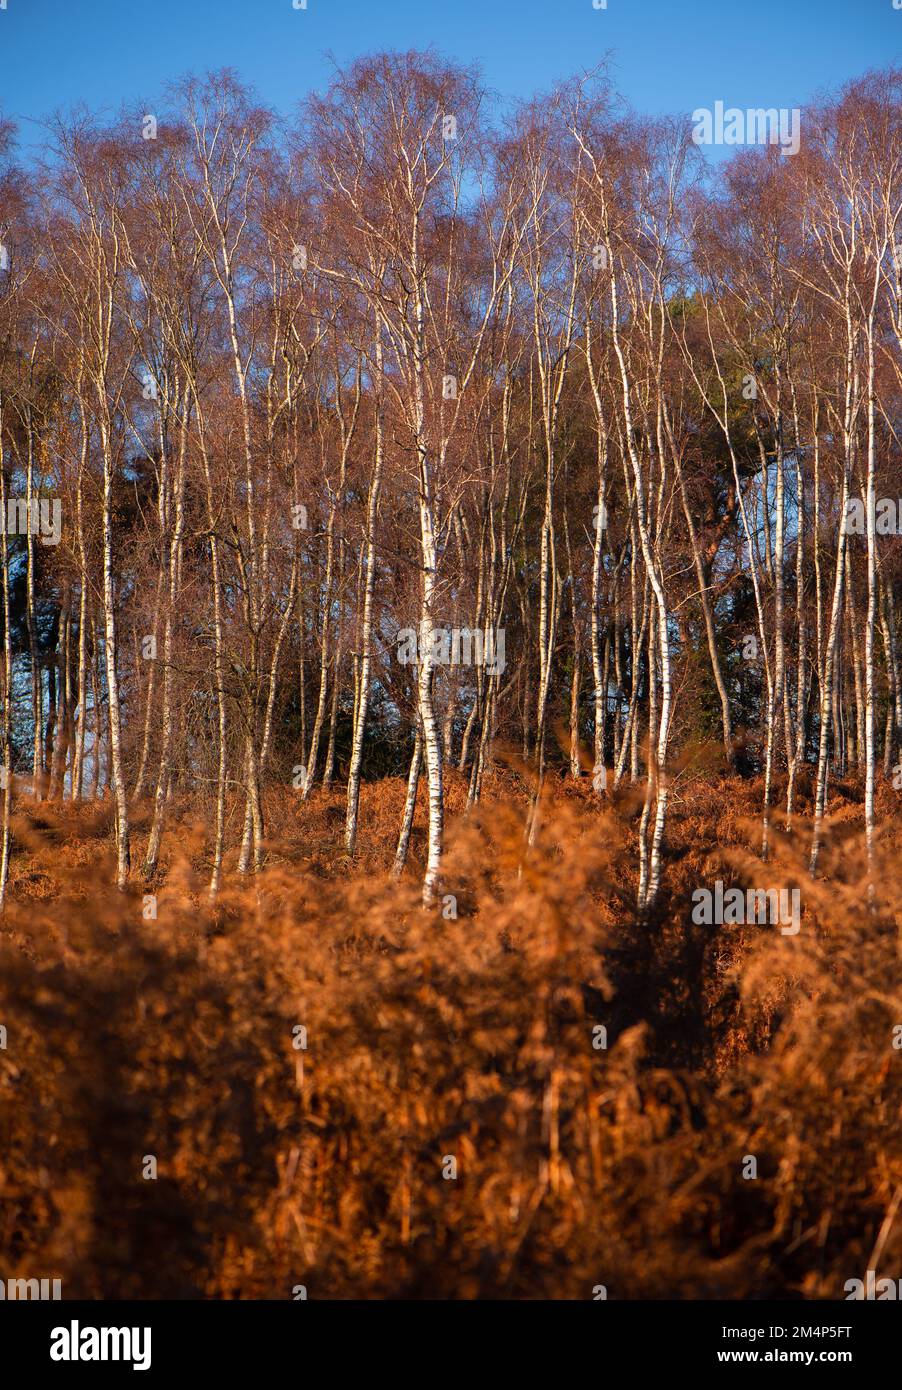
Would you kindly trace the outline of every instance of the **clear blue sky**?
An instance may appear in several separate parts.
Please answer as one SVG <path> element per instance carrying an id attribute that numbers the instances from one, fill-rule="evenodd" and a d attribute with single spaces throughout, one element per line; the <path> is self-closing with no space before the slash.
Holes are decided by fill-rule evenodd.
<path id="1" fill-rule="evenodd" d="M 307 0 L 308 10 L 294 11 L 291 0 L 8 0 L 0 13 L 0 111 L 18 121 L 25 150 L 41 138 L 30 122 L 79 101 L 114 112 L 123 101 L 146 100 L 150 111 L 166 80 L 229 65 L 255 85 L 262 99 L 287 115 L 300 95 L 328 81 L 330 51 L 340 63 L 375 49 L 434 46 L 448 57 L 480 64 L 486 84 L 506 98 L 530 95 L 611 55 L 615 84 L 632 105 L 644 112 L 689 111 L 721 100 L 735 106 L 794 106 L 868 68 L 902 61 L 902 11 L 889 0 L 608 0 L 607 9 L 595 9 L 591 0 Z"/>

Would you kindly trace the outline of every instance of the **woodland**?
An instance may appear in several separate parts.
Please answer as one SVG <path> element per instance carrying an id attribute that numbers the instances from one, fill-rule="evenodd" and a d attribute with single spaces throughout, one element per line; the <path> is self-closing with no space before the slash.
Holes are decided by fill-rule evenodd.
<path id="1" fill-rule="evenodd" d="M 60 1273 L 71 1296 L 131 1297 L 464 1297 L 808 1297 L 841 1298 L 845 1279 L 900 1272 L 902 1220 L 899 795 L 902 790 L 902 614 L 902 71 L 874 70 L 801 111 L 798 151 L 760 143 L 710 157 L 685 117 L 649 118 L 628 108 L 601 69 L 502 111 L 473 71 L 427 51 L 361 57 L 281 120 L 230 70 L 176 82 L 155 107 L 50 119 L 39 159 L 20 161 L 13 124 L 0 120 L 0 1248 L 10 1273 Z M 693 893 L 716 885 L 799 894 L 797 930 L 692 915 Z"/>

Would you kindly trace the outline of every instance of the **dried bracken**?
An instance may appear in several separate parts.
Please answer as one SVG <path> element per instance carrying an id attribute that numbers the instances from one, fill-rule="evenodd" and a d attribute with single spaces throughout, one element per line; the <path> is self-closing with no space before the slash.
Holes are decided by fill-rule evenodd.
<path id="1" fill-rule="evenodd" d="M 636 815 L 626 798 L 603 811 L 592 794 L 550 793 L 533 846 L 523 838 L 529 803 L 494 778 L 481 812 L 451 829 L 444 903 L 425 913 L 413 872 L 398 884 L 389 873 L 403 783 L 365 786 L 361 809 L 373 861 L 349 871 L 330 797 L 285 806 L 269 866 L 249 888 L 228 874 L 215 915 L 206 905 L 202 836 L 187 821 L 165 842 L 166 872 L 156 887 L 156 919 L 145 919 L 142 895 L 106 888 L 99 841 L 83 811 L 48 811 L 39 830 L 23 815 L 15 834 L 25 844 L 4 926 L 0 1008 L 7 1046 L 0 1053 L 0 1260 L 11 1275 L 60 1274 L 65 1297 L 212 1297 L 308 1297 L 591 1298 L 600 1284 L 610 1297 L 842 1297 L 845 1280 L 900 1264 L 902 1227 L 892 1221 L 902 1185 L 899 914 L 898 844 L 884 845 L 879 899 L 869 907 L 861 826 L 844 839 L 831 880 L 807 879 L 804 840 L 777 831 L 771 881 L 803 884 L 803 929 L 792 938 L 769 926 L 694 926 L 690 899 L 700 860 L 735 884 L 754 868 L 756 786 L 695 780 L 675 812 L 667 898 L 656 916 L 636 919 L 628 865 L 635 845 Z M 705 809 L 714 795 L 724 811 L 715 833 Z M 757 1159 L 757 1177 L 743 1176 L 748 1155 Z"/>

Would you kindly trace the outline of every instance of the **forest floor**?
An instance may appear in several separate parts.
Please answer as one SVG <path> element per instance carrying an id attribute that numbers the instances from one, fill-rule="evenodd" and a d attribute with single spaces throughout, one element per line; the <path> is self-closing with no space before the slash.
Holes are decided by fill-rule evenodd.
<path id="1" fill-rule="evenodd" d="M 267 867 L 256 879 L 239 881 L 232 851 L 215 913 L 207 907 L 208 830 L 202 810 L 174 807 L 159 877 L 115 893 L 111 807 L 18 804 L 8 905 L 0 926 L 0 1224 L 0 1265 L 5 1277 L 62 1277 L 64 1297 L 276 1297 L 312 1297 L 591 1298 L 600 1284 L 611 1298 L 842 1298 L 847 1279 L 902 1275 L 902 887 L 896 794 L 882 785 L 875 898 L 869 903 L 859 784 L 833 784 L 828 832 L 817 879 L 809 879 L 810 789 L 803 785 L 792 831 L 775 811 L 770 862 L 760 861 L 762 784 L 686 767 L 674 781 L 667 828 L 663 893 L 652 915 L 636 915 L 636 835 L 642 787 L 600 799 L 585 785 L 550 779 L 536 846 L 524 848 L 528 787 L 513 763 L 494 774 L 478 812 L 464 818 L 465 779 L 448 775 L 448 844 L 440 904 L 428 914 L 419 905 L 425 818 L 422 792 L 407 870 L 399 883 L 389 875 L 406 786 L 395 778 L 362 787 L 360 850 L 352 864 L 343 851 L 344 792 L 267 793 Z M 801 927 L 793 936 L 774 924 L 706 925 L 693 921 L 693 892 L 715 884 L 800 888 Z M 151 808 L 136 808 L 133 864 L 140 865 Z M 241 804 L 229 807 L 231 843 L 240 835 Z"/>

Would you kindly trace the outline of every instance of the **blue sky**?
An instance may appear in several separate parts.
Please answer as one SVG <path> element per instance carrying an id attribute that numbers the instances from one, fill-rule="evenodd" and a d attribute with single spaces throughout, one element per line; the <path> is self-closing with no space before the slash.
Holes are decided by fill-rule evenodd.
<path id="1" fill-rule="evenodd" d="M 480 64 L 486 84 L 505 98 L 530 95 L 611 55 L 615 84 L 635 107 L 646 112 L 688 112 L 721 99 L 735 106 L 794 106 L 868 68 L 902 61 L 902 12 L 889 0 L 607 0 L 607 9 L 594 9 L 592 0 L 309 0 L 307 10 L 293 10 L 292 0 L 8 0 L 0 13 L 0 110 L 20 123 L 23 148 L 40 142 L 40 132 L 29 123 L 79 101 L 114 112 L 123 101 L 147 100 L 150 111 L 166 80 L 228 65 L 256 87 L 263 100 L 287 115 L 300 95 L 328 81 L 331 52 L 339 63 L 375 49 L 435 47 L 449 57 Z"/>

